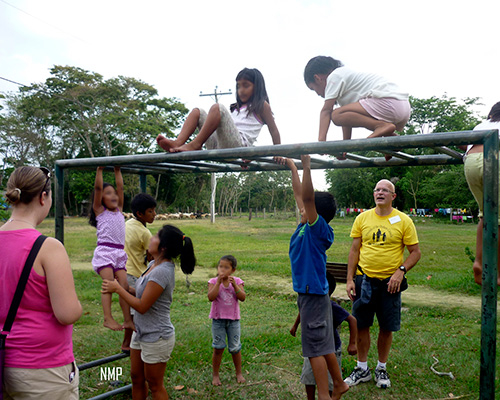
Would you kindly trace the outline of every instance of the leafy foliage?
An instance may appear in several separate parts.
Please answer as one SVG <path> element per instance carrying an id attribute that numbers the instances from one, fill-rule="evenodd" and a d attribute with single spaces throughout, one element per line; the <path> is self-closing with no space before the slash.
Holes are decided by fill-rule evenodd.
<path id="1" fill-rule="evenodd" d="M 416 208 L 434 208 L 445 207 L 477 209 L 475 202 L 468 188 L 463 172 L 463 166 L 443 166 L 426 167 L 390 167 L 374 169 L 342 170 L 326 170 L 326 179 L 340 206 L 364 208 L 373 206 L 373 199 L 371 192 L 377 181 L 381 179 L 389 179 L 395 183 L 398 196 L 395 202 L 395 206 L 401 209 Z M 451 132 L 473 129 L 480 121 L 473 107 L 478 104 L 478 98 L 466 98 L 459 102 L 456 98 L 444 96 L 426 99 L 410 98 L 412 106 L 412 114 L 403 134 L 425 134 L 435 132 Z M 415 154 L 433 153 L 433 149 L 416 149 Z"/>
<path id="2" fill-rule="evenodd" d="M 108 79 L 97 73 L 70 66 L 54 66 L 45 82 L 22 88 L 19 92 L 2 95 L 2 113 L 0 117 L 0 155 L 3 159 L 2 180 L 15 167 L 28 164 L 52 166 L 57 159 L 106 156 L 158 152 L 154 138 L 159 134 L 172 138 L 188 110 L 176 98 L 160 98 L 154 87 L 137 79 L 120 76 Z M 369 207 L 373 205 L 371 190 L 380 178 L 392 179 L 396 184 L 398 195 L 395 205 L 399 208 L 420 207 L 474 207 L 475 203 L 468 190 L 460 167 L 443 166 L 439 167 L 390 168 L 343 170 L 330 170 L 326 172 L 326 179 L 340 206 Z M 219 214 L 228 214 L 233 210 L 266 209 L 270 211 L 276 208 L 280 210 L 293 209 L 295 205 L 288 171 L 267 171 L 249 174 L 245 173 L 218 174 L 216 210 Z M 480 120 L 472 108 L 479 103 L 477 98 L 458 99 L 444 95 L 427 99 L 411 98 L 413 114 L 403 134 L 421 134 L 438 131 L 455 131 L 472 129 Z M 180 174 L 176 175 L 147 176 L 148 191 L 159 200 L 159 211 L 208 211 L 211 191 L 209 174 Z M 65 174 L 65 204 L 68 210 L 79 213 L 93 189 L 94 172 L 72 171 Z M 126 204 L 139 190 L 139 177 L 125 175 Z M 432 149 L 418 149 L 415 153 L 431 153 Z"/>
<path id="3" fill-rule="evenodd" d="M 143 153 L 151 150 L 156 136 L 161 133 L 167 136 L 173 136 L 173 130 L 179 126 L 187 110 L 183 104 L 174 99 L 157 98 L 157 91 L 154 87 L 136 79 L 122 76 L 106 80 L 101 75 L 75 67 L 54 66 L 50 71 L 52 76 L 41 84 L 35 84 L 27 88 L 23 88 L 19 108 L 27 120 L 36 120 L 49 129 L 57 136 L 59 147 L 59 158 L 90 157 Z"/>

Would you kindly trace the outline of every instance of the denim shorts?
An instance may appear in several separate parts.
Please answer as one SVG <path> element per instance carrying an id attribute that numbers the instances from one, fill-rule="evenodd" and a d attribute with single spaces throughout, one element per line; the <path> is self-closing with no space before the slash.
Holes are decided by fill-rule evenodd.
<path id="1" fill-rule="evenodd" d="M 363 275 L 357 275 L 355 282 L 356 298 L 353 304 L 352 315 L 356 318 L 358 330 L 373 326 L 374 316 L 376 314 L 379 325 L 381 329 L 394 332 L 400 330 L 401 314 L 401 292 L 392 294 L 387 291 L 387 283 L 381 280 L 374 278 L 369 278 Z"/>
<path id="2" fill-rule="evenodd" d="M 224 349 L 226 346 L 226 335 L 228 340 L 227 346 L 230 353 L 234 354 L 238 353 L 241 349 L 241 344 L 240 337 L 241 333 L 240 320 L 218 319 L 212 319 L 212 335 L 213 339 L 212 346 L 215 349 Z"/>

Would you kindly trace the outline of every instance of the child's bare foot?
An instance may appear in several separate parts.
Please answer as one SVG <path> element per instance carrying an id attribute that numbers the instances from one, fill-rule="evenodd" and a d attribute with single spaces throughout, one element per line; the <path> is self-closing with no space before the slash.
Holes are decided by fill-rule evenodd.
<path id="1" fill-rule="evenodd" d="M 103 325 L 104 326 L 110 329 L 115 331 L 119 331 L 123 330 L 123 326 L 119 324 L 113 319 L 105 319 Z"/>
<path id="2" fill-rule="evenodd" d="M 480 263 L 476 262 L 474 262 L 473 267 L 474 278 L 475 282 L 479 285 L 482 285 L 482 266 Z"/>
<path id="3" fill-rule="evenodd" d="M 374 130 L 372 134 L 367 137 L 370 138 L 383 137 L 394 136 L 398 136 L 398 134 L 394 131 L 396 130 L 396 126 L 394 124 L 390 123 L 384 123 L 379 126 Z"/>
<path id="4" fill-rule="evenodd" d="M 221 386 L 222 384 L 220 380 L 220 377 L 218 376 L 213 376 L 212 383 L 212 385 L 217 386 Z"/>
<path id="5" fill-rule="evenodd" d="M 161 134 L 157 136 L 156 140 L 158 145 L 163 149 L 168 152 L 169 152 L 174 148 L 178 146 L 178 145 L 179 144 L 172 140 L 170 140 L 166 138 L 162 135 Z"/>
<path id="6" fill-rule="evenodd" d="M 134 320 L 129 320 L 131 321 L 125 321 L 123 325 L 123 328 L 126 329 L 130 329 L 134 331 L 136 331 L 135 325 L 133 321 Z"/>
<path id="7" fill-rule="evenodd" d="M 179 147 L 172 148 L 170 151 L 171 152 L 175 152 L 194 151 L 201 150 L 201 146 L 197 146 L 191 142 L 189 143 L 187 143 Z"/>
<path id="8" fill-rule="evenodd" d="M 344 394 L 350 389 L 349 384 L 348 386 L 345 382 L 341 382 L 344 384 L 335 385 L 334 388 L 331 399 L 334 400 L 339 400 L 342 396 Z"/>
<path id="9" fill-rule="evenodd" d="M 246 380 L 243 376 L 242 374 L 237 374 L 237 382 L 241 384 L 246 382 Z"/>

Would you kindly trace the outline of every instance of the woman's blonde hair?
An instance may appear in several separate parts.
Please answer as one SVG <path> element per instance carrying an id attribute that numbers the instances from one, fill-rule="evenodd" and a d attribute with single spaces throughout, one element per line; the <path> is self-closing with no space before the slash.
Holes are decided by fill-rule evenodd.
<path id="1" fill-rule="evenodd" d="M 51 184 L 49 170 L 31 166 L 24 166 L 16 169 L 10 176 L 7 184 L 6 197 L 9 202 L 13 205 L 16 205 L 20 203 L 29 204 L 35 197 L 39 196 L 44 192 L 49 193 L 51 188 Z"/>

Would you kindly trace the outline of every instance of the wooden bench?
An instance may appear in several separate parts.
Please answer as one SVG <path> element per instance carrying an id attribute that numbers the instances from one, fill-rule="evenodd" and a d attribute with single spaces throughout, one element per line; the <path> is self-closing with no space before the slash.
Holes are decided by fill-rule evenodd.
<path id="1" fill-rule="evenodd" d="M 327 262 L 326 265 L 327 272 L 331 274 L 335 279 L 337 283 L 346 283 L 347 281 L 347 270 L 348 264 L 346 263 Z"/>

